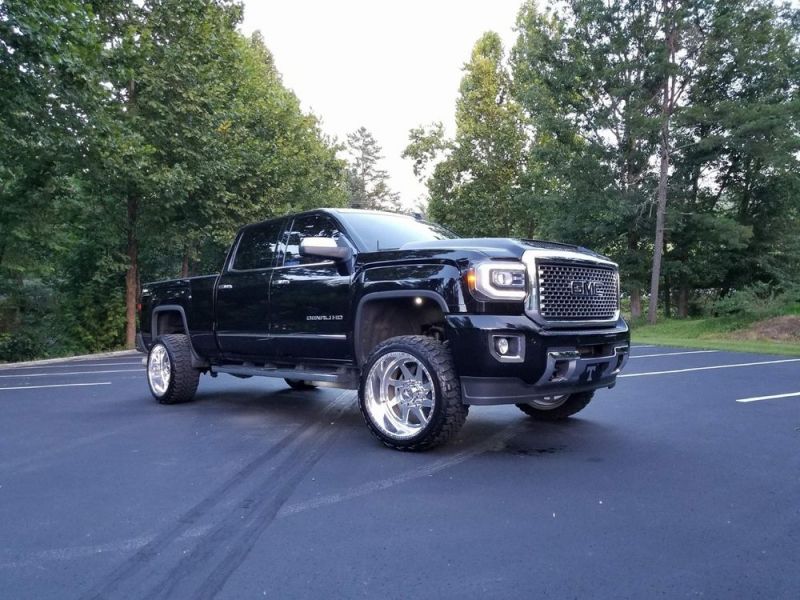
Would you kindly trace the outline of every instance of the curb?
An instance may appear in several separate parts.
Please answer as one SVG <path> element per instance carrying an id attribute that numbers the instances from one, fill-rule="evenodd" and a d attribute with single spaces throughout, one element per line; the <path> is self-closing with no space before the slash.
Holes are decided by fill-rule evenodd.
<path id="1" fill-rule="evenodd" d="M 39 365 L 44 365 L 73 360 L 76 361 L 84 361 L 97 359 L 118 357 L 127 356 L 134 356 L 140 353 L 136 350 L 125 350 L 119 351 L 64 357 L 11 363 L 0 363 L 0 370 L 17 367 Z"/>

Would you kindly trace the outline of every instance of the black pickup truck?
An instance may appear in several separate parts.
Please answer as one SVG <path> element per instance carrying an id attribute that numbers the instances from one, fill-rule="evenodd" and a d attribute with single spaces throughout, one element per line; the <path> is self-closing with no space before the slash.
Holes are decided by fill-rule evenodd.
<path id="1" fill-rule="evenodd" d="M 445 442 L 461 428 L 471 405 L 515 404 L 530 417 L 545 420 L 563 419 L 586 407 L 596 389 L 613 387 L 629 355 L 629 329 L 620 315 L 618 268 L 611 260 L 583 248 L 550 242 L 496 238 L 464 239 L 437 225 L 403 215 L 362 210 L 320 209 L 249 225 L 239 231 L 219 274 L 145 284 L 141 295 L 137 346 L 147 353 L 147 379 L 154 398 L 165 404 L 189 401 L 195 394 L 200 373 L 280 377 L 297 390 L 323 385 L 359 389 L 359 405 L 369 429 L 385 444 L 396 449 L 423 450 Z"/>

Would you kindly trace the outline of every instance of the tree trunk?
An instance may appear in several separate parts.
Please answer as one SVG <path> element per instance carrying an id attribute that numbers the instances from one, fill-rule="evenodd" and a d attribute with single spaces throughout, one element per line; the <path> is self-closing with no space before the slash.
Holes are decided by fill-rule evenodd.
<path id="1" fill-rule="evenodd" d="M 634 287 L 636 288 L 631 289 L 630 295 L 630 299 L 631 315 L 632 319 L 637 319 L 642 316 L 641 291 L 639 287 Z"/>
<path id="2" fill-rule="evenodd" d="M 654 325 L 657 321 L 657 311 L 659 292 L 660 274 L 664 242 L 665 216 L 666 210 L 669 158 L 668 149 L 664 143 L 664 139 L 668 132 L 668 125 L 666 120 L 662 126 L 662 144 L 660 172 L 657 198 L 656 227 L 650 291 L 650 303 L 648 311 L 648 322 Z"/>
<path id="3" fill-rule="evenodd" d="M 190 267 L 189 254 L 188 249 L 185 249 L 183 256 L 182 263 L 180 275 L 181 278 L 185 278 L 189 276 Z"/>
<path id="4" fill-rule="evenodd" d="M 126 331 L 125 342 L 126 348 L 135 348 L 137 303 L 138 299 L 138 241 L 136 233 L 136 223 L 138 211 L 138 203 L 136 198 L 129 196 L 127 200 L 127 247 L 128 267 L 125 280 L 126 284 L 125 300 L 126 304 Z"/>
<path id="5" fill-rule="evenodd" d="M 689 300 L 689 288 L 686 284 L 682 284 L 679 289 L 678 300 L 678 314 L 679 318 L 687 318 L 689 310 L 688 308 Z"/>
<path id="6" fill-rule="evenodd" d="M 669 147 L 670 121 L 673 105 L 673 78 L 667 73 L 664 79 L 661 112 L 661 143 L 659 180 L 657 192 L 656 226 L 650 290 L 650 303 L 648 311 L 648 322 L 654 325 L 657 321 L 657 313 L 661 267 L 664 245 L 664 238 L 670 151 Z M 671 64 L 674 58 L 674 27 L 670 21 L 666 37 L 667 50 Z M 665 16 L 670 9 L 669 2 L 665 0 L 664 5 Z"/>

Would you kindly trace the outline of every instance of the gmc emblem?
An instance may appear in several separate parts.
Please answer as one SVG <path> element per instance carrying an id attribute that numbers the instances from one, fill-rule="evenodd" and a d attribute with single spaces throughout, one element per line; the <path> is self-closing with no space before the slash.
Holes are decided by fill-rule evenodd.
<path id="1" fill-rule="evenodd" d="M 601 282 L 586 280 L 575 280 L 570 283 L 570 290 L 573 296 L 587 297 L 588 296 L 597 296 L 601 295 Z"/>

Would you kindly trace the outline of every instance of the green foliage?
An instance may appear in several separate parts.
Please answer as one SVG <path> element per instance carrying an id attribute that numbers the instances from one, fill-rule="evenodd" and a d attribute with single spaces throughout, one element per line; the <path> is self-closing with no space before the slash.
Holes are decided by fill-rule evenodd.
<path id="1" fill-rule="evenodd" d="M 0 361 L 22 361 L 34 359 L 41 355 L 43 351 L 43 346 L 29 334 L 25 333 L 12 334 L 2 333 L 0 336 Z"/>
<path id="2" fill-rule="evenodd" d="M 344 165 L 336 156 L 337 147 L 321 133 L 316 117 L 302 112 L 298 98 L 283 85 L 271 54 L 258 33 L 248 40 L 236 32 L 242 6 L 228 0 L 116 0 L 93 3 L 64 0 L 4 1 L 0 3 L 0 167 L 0 323 L 6 360 L 25 356 L 106 349 L 130 343 L 137 290 L 139 282 L 217 269 L 236 228 L 290 210 L 346 204 Z"/>
<path id="3" fill-rule="evenodd" d="M 651 165 L 658 143 L 658 81 L 652 70 L 658 47 L 652 16 L 656 11 L 656 1 L 603 3 L 587 0 L 567 2 L 564 11 L 540 11 L 532 1 L 523 5 L 517 20 L 519 35 L 512 54 L 515 93 L 531 121 L 535 138 L 527 157 L 529 172 L 536 173 L 542 182 L 539 206 L 539 235 L 603 249 L 619 262 L 624 274 L 623 283 L 628 290 L 641 288 L 648 277 L 648 244 L 653 226 L 652 202 L 657 181 Z"/>
<path id="4" fill-rule="evenodd" d="M 399 194 L 391 191 L 388 185 L 388 172 L 377 167 L 382 158 L 382 149 L 373 136 L 364 126 L 347 135 L 347 153 L 348 157 L 347 180 L 348 206 L 355 208 L 396 211 L 400 210 Z"/>
<path id="5" fill-rule="evenodd" d="M 620 263 L 623 287 L 638 315 L 651 274 L 665 81 L 674 83 L 666 142 L 670 150 L 662 290 L 683 317 L 706 300 L 761 282 L 774 286 L 800 281 L 800 99 L 800 54 L 797 35 L 800 11 L 768 0 L 625 0 L 618 2 L 571 0 L 560 2 L 524 2 L 516 21 L 517 39 L 506 66 L 495 34 L 481 36 L 465 69 L 457 105 L 456 138 L 447 140 L 441 124 L 412 130 L 405 156 L 413 161 L 415 173 L 428 184 L 430 214 L 463 234 L 542 237 L 593 247 Z M 664 31 L 674 31 L 676 52 L 668 52 Z"/>
<path id="6" fill-rule="evenodd" d="M 462 235 L 509 235 L 529 236 L 533 233 L 532 214 L 526 208 L 526 193 L 520 190 L 523 167 L 522 155 L 525 142 L 524 125 L 521 109 L 512 96 L 510 75 L 504 63 L 504 53 L 499 36 L 495 33 L 485 33 L 475 45 L 470 60 L 465 66 L 456 107 L 456 134 L 453 140 L 446 140 L 441 124 L 435 124 L 428 130 L 420 128 L 410 131 L 410 143 L 403 155 L 413 160 L 415 173 L 423 177 L 431 162 L 439 158 L 427 180 L 430 196 L 428 211 L 431 219 L 440 222 Z"/>
<path id="7" fill-rule="evenodd" d="M 758 282 L 747 287 L 733 291 L 729 294 L 718 299 L 713 303 L 712 312 L 715 316 L 738 316 L 759 319 L 800 311 L 800 284 L 794 284 L 783 290 L 778 290 L 769 284 Z"/>
<path id="8" fill-rule="evenodd" d="M 800 279 L 800 217 L 800 176 L 797 171 L 800 142 L 796 126 L 800 108 L 797 97 L 800 62 L 796 33 L 797 13 L 762 1 L 740 0 L 714 4 L 708 15 L 708 32 L 697 64 L 702 67 L 689 94 L 687 105 L 677 120 L 677 154 L 672 187 L 673 200 L 665 268 L 672 281 L 690 288 L 715 287 L 725 290 L 761 282 L 775 284 Z"/>

